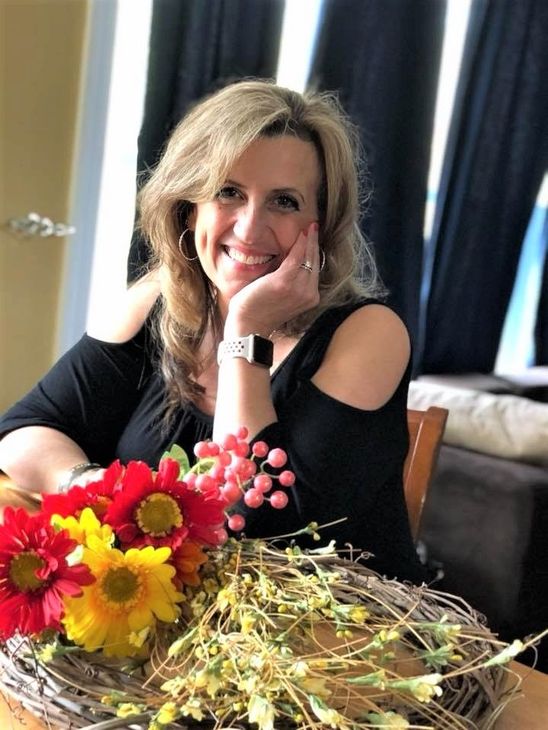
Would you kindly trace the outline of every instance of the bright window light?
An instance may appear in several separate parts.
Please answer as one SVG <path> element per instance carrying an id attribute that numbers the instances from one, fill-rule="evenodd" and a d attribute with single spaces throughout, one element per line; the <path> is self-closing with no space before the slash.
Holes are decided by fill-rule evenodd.
<path id="1" fill-rule="evenodd" d="M 286 0 L 282 28 L 281 41 L 276 78 L 279 85 L 302 93 L 306 88 L 322 5 L 322 0 Z"/>
<path id="2" fill-rule="evenodd" d="M 520 372 L 534 363 L 534 332 L 539 303 L 544 261 L 548 254 L 546 236 L 548 208 L 548 175 L 545 175 L 528 227 L 524 240 L 514 287 L 505 321 L 495 368 L 495 372 L 502 374 L 512 374 Z"/>
<path id="3" fill-rule="evenodd" d="M 142 121 L 146 83 L 152 0 L 118 0 L 118 9 L 104 153 L 89 302 L 87 326 L 93 328 L 94 322 L 106 322 L 126 288 L 127 260 L 134 222 L 135 209 L 137 141 Z"/>
<path id="4" fill-rule="evenodd" d="M 468 24 L 471 0 L 449 0 L 447 5 L 444 36 L 437 94 L 428 185 L 428 195 L 425 216 L 425 241 L 429 240 L 431 234 L 438 190 L 449 128 L 454 105 L 454 100 L 461 67 L 463 48 Z"/>

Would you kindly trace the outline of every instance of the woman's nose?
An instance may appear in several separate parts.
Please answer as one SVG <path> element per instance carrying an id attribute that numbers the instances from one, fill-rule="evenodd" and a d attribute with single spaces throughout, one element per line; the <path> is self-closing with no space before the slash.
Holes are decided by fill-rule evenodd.
<path id="1" fill-rule="evenodd" d="M 243 243 L 252 244 L 259 240 L 264 229 L 265 224 L 263 211 L 260 208 L 250 203 L 241 207 L 238 212 L 236 221 L 233 228 L 235 234 Z"/>

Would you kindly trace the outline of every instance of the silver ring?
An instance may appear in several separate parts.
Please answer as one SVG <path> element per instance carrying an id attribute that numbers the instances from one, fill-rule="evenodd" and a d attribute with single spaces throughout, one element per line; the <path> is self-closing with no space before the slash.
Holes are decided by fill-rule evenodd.
<path id="1" fill-rule="evenodd" d="M 312 272 L 313 270 L 313 268 L 310 262 L 306 261 L 299 265 L 299 267 L 304 269 L 308 271 L 308 272 Z"/>

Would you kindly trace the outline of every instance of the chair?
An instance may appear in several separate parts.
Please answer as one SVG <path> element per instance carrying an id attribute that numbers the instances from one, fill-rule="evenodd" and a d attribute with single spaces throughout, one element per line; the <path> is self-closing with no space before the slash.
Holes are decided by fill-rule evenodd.
<path id="1" fill-rule="evenodd" d="M 425 411 L 408 409 L 409 449 L 404 465 L 403 481 L 405 498 L 407 506 L 413 539 L 417 540 L 423 506 L 437 459 L 448 414 L 448 409 L 432 406 Z"/>

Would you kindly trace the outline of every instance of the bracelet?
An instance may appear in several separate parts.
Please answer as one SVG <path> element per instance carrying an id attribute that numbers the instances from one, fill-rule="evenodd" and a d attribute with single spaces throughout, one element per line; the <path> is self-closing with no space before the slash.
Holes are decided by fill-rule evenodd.
<path id="1" fill-rule="evenodd" d="M 89 470 L 102 468 L 100 464 L 91 462 L 85 462 L 76 465 L 69 470 L 66 477 L 59 484 L 57 490 L 58 493 L 65 493 L 71 486 L 74 480 Z"/>

